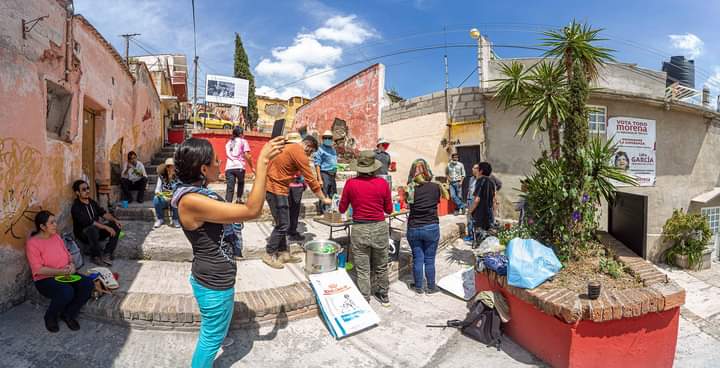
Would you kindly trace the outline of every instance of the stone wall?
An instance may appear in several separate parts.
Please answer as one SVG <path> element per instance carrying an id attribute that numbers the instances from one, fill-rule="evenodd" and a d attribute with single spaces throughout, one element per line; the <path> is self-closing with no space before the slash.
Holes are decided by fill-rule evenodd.
<path id="1" fill-rule="evenodd" d="M 90 109 L 95 112 L 94 161 L 89 164 L 101 189 L 109 192 L 111 151 L 114 146 L 121 156 L 131 150 L 138 152 L 140 159 L 146 161 L 162 145 L 159 99 L 146 68 L 142 67 L 135 78 L 125 66 L 119 55 L 101 35 L 81 15 L 71 18 L 72 49 L 66 50 L 66 12 L 59 0 L 10 0 L 3 2 L 0 20 L 0 104 L 6 108 L 0 109 L 0 311 L 24 299 L 30 280 L 24 253 L 25 241 L 33 226 L 34 214 L 43 208 L 56 213 L 60 229 L 66 230 L 70 227 L 69 210 L 73 196 L 69 184 L 83 176 L 82 159 L 83 133 L 83 110 Z M 49 133 L 46 126 L 48 87 L 55 85 L 71 96 L 62 134 L 58 136 Z M 32 19 L 45 14 L 50 15 L 23 38 L 19 19 Z"/>
<path id="2" fill-rule="evenodd" d="M 382 124 L 389 124 L 398 121 L 436 113 L 446 113 L 445 94 L 444 90 L 430 94 L 401 101 L 393 104 L 383 109 Z M 447 109 L 451 122 L 474 122 L 483 121 L 484 117 L 484 100 L 477 87 L 467 87 L 463 88 L 448 89 L 448 105 Z"/>
<path id="3" fill-rule="evenodd" d="M 333 123 L 336 118 L 346 121 L 347 126 L 347 132 L 339 128 L 334 130 L 336 140 L 343 139 L 347 142 L 347 148 L 352 150 L 375 149 L 377 140 L 384 94 L 384 79 L 385 67 L 381 64 L 376 64 L 363 70 L 323 92 L 304 105 L 297 109 L 293 128 L 298 131 L 304 129 L 311 133 L 321 134 L 326 130 L 333 130 Z"/>

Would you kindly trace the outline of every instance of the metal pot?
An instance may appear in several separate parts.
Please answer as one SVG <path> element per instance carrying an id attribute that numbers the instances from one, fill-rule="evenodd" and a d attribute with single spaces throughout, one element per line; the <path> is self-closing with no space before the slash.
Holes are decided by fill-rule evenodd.
<path id="1" fill-rule="evenodd" d="M 306 243 L 305 248 L 306 252 L 305 269 L 306 274 L 315 274 L 333 271 L 337 269 L 337 254 L 342 251 L 342 247 L 336 242 L 329 240 L 314 240 Z M 333 247 L 334 251 L 330 253 L 322 253 L 321 250 L 328 245 Z"/>

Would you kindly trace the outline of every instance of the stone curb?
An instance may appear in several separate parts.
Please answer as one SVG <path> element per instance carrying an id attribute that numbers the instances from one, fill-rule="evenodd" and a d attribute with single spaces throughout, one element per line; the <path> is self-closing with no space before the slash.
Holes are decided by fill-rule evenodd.
<path id="1" fill-rule="evenodd" d="M 487 270 L 481 271 L 490 279 L 497 283 L 508 292 L 518 298 L 538 308 L 547 314 L 552 315 L 568 323 L 575 323 L 582 320 L 590 320 L 594 322 L 600 322 L 638 317 L 649 313 L 662 312 L 682 306 L 685 301 L 685 290 L 675 283 L 671 281 L 651 263 L 639 257 L 621 243 L 607 233 L 600 233 L 600 241 L 605 245 L 614 249 L 618 256 L 618 260 L 627 266 L 632 274 L 636 276 L 643 284 L 643 288 L 607 291 L 603 291 L 598 299 L 594 300 L 583 298 L 578 294 L 565 289 L 552 289 L 543 285 L 531 290 L 519 288 L 508 285 L 506 276 L 497 275 L 494 271 Z"/>

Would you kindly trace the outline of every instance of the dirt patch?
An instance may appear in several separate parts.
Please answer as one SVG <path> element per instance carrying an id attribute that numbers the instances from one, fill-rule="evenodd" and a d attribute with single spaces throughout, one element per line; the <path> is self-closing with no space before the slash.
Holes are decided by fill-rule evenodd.
<path id="1" fill-rule="evenodd" d="M 543 288 L 566 288 L 577 293 L 582 294 L 587 292 L 587 285 L 589 281 L 599 281 L 605 291 L 632 289 L 643 287 L 642 283 L 632 274 L 626 266 L 618 261 L 615 266 L 607 260 L 615 260 L 614 253 L 599 243 L 592 243 L 584 250 L 579 255 L 578 259 L 566 263 L 561 271 L 551 280 L 543 284 Z M 605 272 L 601 268 L 601 261 L 606 260 Z M 606 272 L 611 268 L 614 273 L 615 278 Z"/>

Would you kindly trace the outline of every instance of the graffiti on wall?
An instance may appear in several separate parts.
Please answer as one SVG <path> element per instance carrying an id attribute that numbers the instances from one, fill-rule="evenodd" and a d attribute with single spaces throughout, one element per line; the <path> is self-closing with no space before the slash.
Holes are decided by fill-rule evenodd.
<path id="1" fill-rule="evenodd" d="M 39 151 L 12 138 L 2 138 L 0 142 L 0 244 L 9 244 L 15 246 L 21 246 L 28 231 L 33 227 L 34 216 L 41 208 L 36 197 L 42 169 L 43 162 Z"/>

